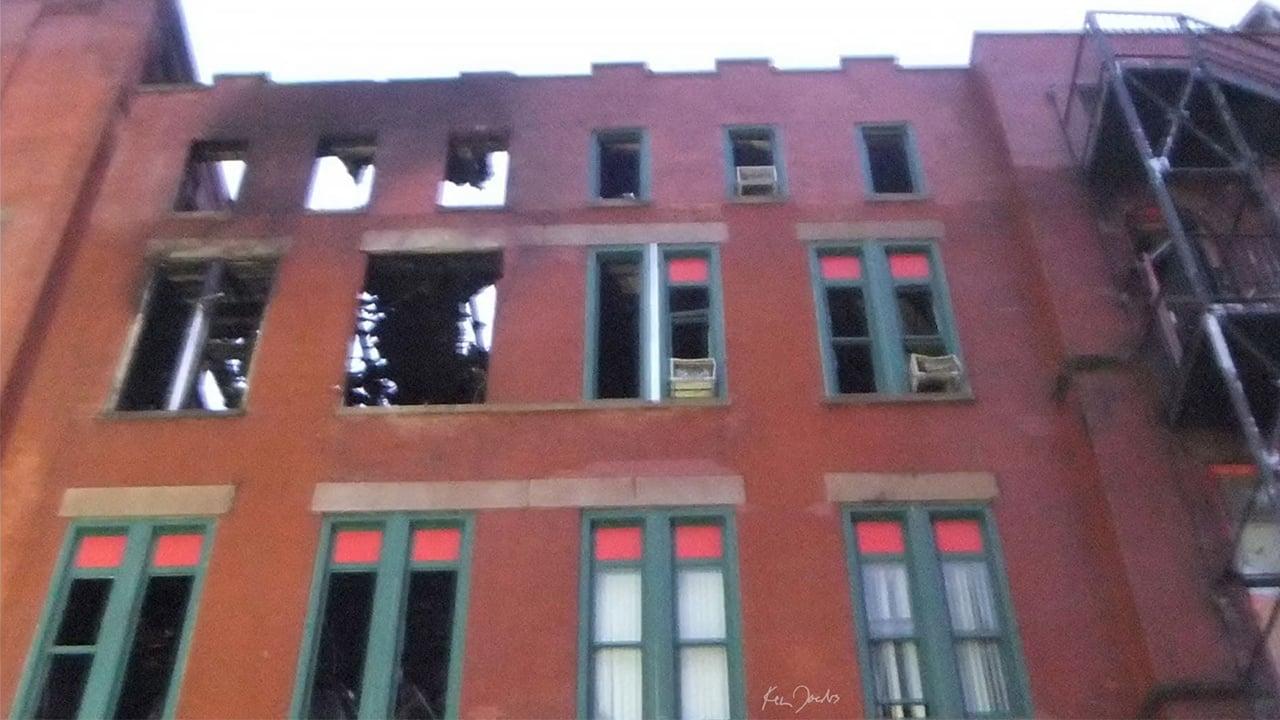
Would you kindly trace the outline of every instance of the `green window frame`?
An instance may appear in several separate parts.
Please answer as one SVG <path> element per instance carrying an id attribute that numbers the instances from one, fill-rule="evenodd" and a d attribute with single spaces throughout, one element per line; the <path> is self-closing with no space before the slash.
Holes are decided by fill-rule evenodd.
<path id="1" fill-rule="evenodd" d="M 169 651 L 172 665 L 167 684 L 152 701 L 161 704 L 161 718 L 174 716 L 212 540 L 211 520 L 185 518 L 138 521 L 78 521 L 70 527 L 60 553 L 55 574 L 26 663 L 11 715 L 16 718 L 52 716 L 41 712 L 42 698 L 56 668 L 73 674 L 62 678 L 81 688 L 74 717 L 87 718 L 134 716 L 121 704 L 131 680 L 144 678 L 132 675 L 135 642 L 146 642 L 146 636 L 140 634 L 149 613 L 175 609 L 180 627 Z M 187 579 L 185 606 L 162 606 L 166 592 L 173 593 L 173 579 Z M 178 563 L 173 561 L 175 548 L 163 538 L 174 538 L 181 544 Z M 73 603 L 89 612 L 74 618 L 68 612 Z M 156 591 L 157 605 L 149 604 L 152 588 Z M 65 697 L 66 687 L 53 691 Z M 107 546 L 107 552 L 93 549 Z"/>
<path id="2" fill-rule="evenodd" d="M 727 376 L 719 247 L 708 244 L 651 244 L 600 248 L 590 250 L 588 261 L 583 397 L 589 400 L 618 399 L 616 395 L 605 396 L 599 384 L 602 265 L 610 261 L 633 263 L 638 267 L 639 305 L 636 393 L 625 397 L 652 402 L 662 402 L 676 399 L 671 386 L 671 364 L 677 331 L 694 323 L 706 323 L 706 356 L 714 361 L 714 376 L 708 398 L 727 397 Z M 673 307 L 672 299 L 691 292 L 705 297 L 705 309 L 690 310 Z M 705 273 L 700 276 L 684 274 L 677 270 L 681 261 L 705 262 Z"/>
<path id="3" fill-rule="evenodd" d="M 737 125 L 725 126 L 723 134 L 726 192 L 729 200 L 746 201 L 764 201 L 785 199 L 788 193 L 787 174 L 784 160 L 785 156 L 781 133 L 775 126 L 758 124 L 756 125 Z M 743 195 L 738 190 L 734 145 L 737 139 L 767 139 L 769 143 L 776 175 L 776 183 L 773 193 L 755 195 Z"/>
<path id="4" fill-rule="evenodd" d="M 987 506 L 914 504 L 843 508 L 843 527 L 857 631 L 865 717 L 928 717 L 1009 718 L 1032 716 L 1029 686 L 993 516 Z M 872 596 L 881 605 L 874 628 L 867 607 Z M 979 669 L 999 678 L 999 683 L 982 684 Z M 885 679 L 876 673 L 876 666 L 892 661 Z M 978 656 L 986 663 L 972 664 Z"/>
<path id="5" fill-rule="evenodd" d="M 647 202 L 651 196 L 651 157 L 648 131 L 642 128 L 610 128 L 593 130 L 589 149 L 589 189 L 591 202 L 613 204 L 637 204 Z M 602 198 L 601 193 L 601 155 L 602 145 L 611 141 L 635 142 L 639 144 L 638 190 L 635 198 Z"/>
<path id="6" fill-rule="evenodd" d="M 365 646 L 355 650 L 359 671 L 359 686 L 352 688 L 353 718 L 384 718 L 393 716 L 400 691 L 398 676 L 404 676 L 402 657 L 409 623 L 412 582 L 417 573 L 453 572 L 452 616 L 449 623 L 447 674 L 443 718 L 458 718 L 468 600 L 473 524 L 470 515 L 450 514 L 423 515 L 396 513 L 392 514 L 328 517 L 323 523 L 290 714 L 291 717 L 310 717 L 312 697 L 324 635 L 327 606 L 334 576 L 372 576 Z M 376 533 L 379 539 L 373 558 L 338 559 L 341 532 L 359 534 Z M 418 556 L 419 531 L 457 534 L 451 558 L 427 559 Z"/>
<path id="7" fill-rule="evenodd" d="M 928 193 L 926 187 L 922 160 L 914 134 L 910 125 L 906 123 L 878 123 L 876 124 L 859 124 L 855 131 L 856 141 L 865 194 L 868 199 L 879 200 L 891 200 L 898 199 L 907 200 L 924 198 Z M 877 192 L 874 185 L 868 142 L 868 138 L 877 136 L 901 138 L 912 190 L 906 192 Z"/>
<path id="8" fill-rule="evenodd" d="M 934 394 L 944 397 L 967 396 L 970 392 L 939 247 L 931 240 L 886 240 L 851 242 L 824 242 L 813 245 L 809 256 L 826 393 L 828 397 L 866 396 L 871 398 Z M 955 356 L 960 369 L 959 377 L 947 387 L 933 388 L 921 385 L 919 392 L 913 391 L 909 354 Z M 853 368 L 870 362 L 872 373 L 853 380 L 841 377 L 842 368 Z M 904 273 L 895 269 L 898 259 L 918 261 Z M 831 258 L 846 265 L 829 270 Z"/>
<path id="9" fill-rule="evenodd" d="M 734 718 L 746 716 L 737 548 L 733 512 L 722 508 L 683 508 L 660 510 L 645 509 L 585 510 L 582 523 L 579 623 L 578 717 L 595 718 L 596 652 L 613 648 L 631 649 L 640 652 L 641 707 L 631 709 L 641 717 L 686 717 L 697 712 L 681 713 L 682 652 L 698 653 L 700 648 L 724 649 L 727 716 Z M 626 642 L 598 641 L 595 627 L 597 595 L 602 574 L 631 570 L 638 572 L 640 584 L 639 637 Z M 721 635 L 684 637 L 687 628 L 682 628 L 681 581 L 686 578 L 690 584 L 715 576 L 707 571 L 718 571 L 723 586 L 723 630 Z M 640 529 L 639 557 L 624 559 L 597 559 L 597 530 L 633 528 Z M 719 553 L 686 553 L 678 533 L 682 527 L 701 532 L 713 527 L 719 530 Z"/>

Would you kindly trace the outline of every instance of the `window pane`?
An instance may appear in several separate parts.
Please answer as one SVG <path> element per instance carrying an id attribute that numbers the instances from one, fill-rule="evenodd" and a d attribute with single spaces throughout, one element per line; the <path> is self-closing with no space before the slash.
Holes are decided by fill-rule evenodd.
<path id="1" fill-rule="evenodd" d="M 169 689 L 189 604 L 194 578 L 189 576 L 156 576 L 148 580 L 139 615 L 124 681 L 116 710 L 116 718 L 127 719 L 157 718 L 162 716 Z"/>
<path id="2" fill-rule="evenodd" d="M 870 393 L 876 391 L 874 369 L 870 345 L 864 342 L 862 343 L 836 343 L 833 348 L 836 369 L 837 391 L 842 394 L 857 393 Z"/>
<path id="3" fill-rule="evenodd" d="M 865 303 L 861 289 L 853 287 L 830 287 L 826 289 L 831 332 L 833 337 L 868 337 L 868 330 Z"/>
<path id="4" fill-rule="evenodd" d="M 639 642 L 641 638 L 641 579 L 639 570 L 600 570 L 596 572 L 594 602 L 594 640 L 598 642 Z"/>
<path id="5" fill-rule="evenodd" d="M 86 654 L 65 654 L 51 656 L 50 665 L 39 701 L 34 710 L 34 717 L 45 719 L 68 719 L 76 717 L 94 656 Z"/>
<path id="6" fill-rule="evenodd" d="M 685 569 L 678 571 L 677 581 L 679 638 L 683 640 L 723 639 L 725 635 L 724 585 L 721 571 L 717 569 Z"/>
<path id="7" fill-rule="evenodd" d="M 330 575 L 318 650 L 314 664 L 309 714 L 313 718 L 355 718 L 359 705 L 363 669 L 370 624 L 375 577 L 371 572 L 335 573 Z"/>
<path id="8" fill-rule="evenodd" d="M 864 587 L 864 599 L 871 638 L 883 638 L 908 636 L 914 633 L 907 571 L 904 563 L 868 563 L 863 565 L 862 572 Z"/>
<path id="9" fill-rule="evenodd" d="M 883 641 L 871 644 L 872 670 L 879 716 L 894 718 L 914 717 L 926 717 L 919 659 L 916 644 L 911 641 L 900 642 Z"/>
<path id="10" fill-rule="evenodd" d="M 956 654 L 966 710 L 970 714 L 1005 712 L 1009 710 L 1008 689 L 998 643 L 993 641 L 965 641 L 956 644 Z"/>
<path id="11" fill-rule="evenodd" d="M 642 144 L 639 134 L 627 134 L 622 136 L 602 137 L 599 141 L 599 175 L 598 180 L 600 197 L 607 199 L 637 199 L 641 192 L 640 173 Z"/>
<path id="12" fill-rule="evenodd" d="M 606 648 L 595 651 L 593 668 L 595 708 L 594 717 L 598 720 L 640 720 L 642 716 L 642 689 L 641 650 L 633 648 Z"/>
<path id="13" fill-rule="evenodd" d="M 598 269 L 598 282 L 596 344 L 596 398 L 638 398 L 640 394 L 640 378 L 641 268 L 638 254 L 629 254 L 622 257 L 607 257 L 601 259 Z"/>
<path id="14" fill-rule="evenodd" d="M 680 651 L 680 717 L 684 720 L 727 720 L 730 716 L 727 658 L 726 649 L 721 646 L 684 647 Z"/>
<path id="15" fill-rule="evenodd" d="M 77 578 L 72 581 L 68 594 L 68 598 L 55 640 L 55 646 L 69 646 L 94 645 L 96 640 L 112 583 L 110 578 Z"/>
<path id="16" fill-rule="evenodd" d="M 907 335 L 937 335 L 939 331 L 933 305 L 932 290 L 926 286 L 900 286 L 895 289 L 896 298 L 902 325 L 902 332 Z"/>
<path id="17" fill-rule="evenodd" d="M 905 143 L 905 132 L 895 129 L 877 129 L 864 131 L 868 165 L 870 170 L 872 190 L 876 193 L 908 193 L 915 192 L 915 187 Z"/>
<path id="18" fill-rule="evenodd" d="M 395 719 L 400 720 L 431 720 L 444 717 L 448 685 L 448 672 L 451 648 L 456 578 L 454 571 L 417 571 L 411 573 L 405 612 L 405 625 L 395 701 Z"/>
<path id="19" fill-rule="evenodd" d="M 999 621 L 987 565 L 981 561 L 949 561 L 943 563 L 943 570 L 947 600 L 953 630 L 958 633 L 999 632 Z"/>

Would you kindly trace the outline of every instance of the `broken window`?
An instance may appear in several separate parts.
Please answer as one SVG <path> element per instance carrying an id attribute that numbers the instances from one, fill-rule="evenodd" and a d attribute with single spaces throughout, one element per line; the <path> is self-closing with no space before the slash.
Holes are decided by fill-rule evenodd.
<path id="1" fill-rule="evenodd" d="M 197 142 L 190 148 L 174 208 L 178 212 L 215 211 L 229 211 L 236 203 L 246 168 L 247 146 L 244 142 Z"/>
<path id="2" fill-rule="evenodd" d="M 194 82 L 195 75 L 191 57 L 186 40 L 184 26 L 174 0 L 166 0 L 161 3 L 157 22 L 149 42 L 148 53 L 141 82 L 145 84 L 177 84 Z"/>
<path id="3" fill-rule="evenodd" d="M 637 249 L 600 251 L 593 255 L 591 313 L 594 320 L 590 342 L 593 355 L 589 364 L 587 396 L 596 399 L 634 398 L 655 401 L 665 398 L 708 398 L 720 396 L 723 386 L 723 359 L 718 306 L 718 284 L 713 276 L 715 257 L 711 250 L 652 246 Z"/>
<path id="4" fill-rule="evenodd" d="M 501 275 L 501 253 L 458 253 L 454 254 L 384 254 L 370 255 L 364 288 L 358 296 L 355 329 L 349 352 L 346 398 L 347 406 L 375 406 L 484 403 L 496 301 L 496 283 Z"/>
<path id="5" fill-rule="evenodd" d="M 192 409 L 220 412 L 241 408 L 248 385 L 248 370 L 257 341 L 276 263 L 267 259 L 166 260 L 155 268 L 145 303 L 145 313 L 116 408 L 125 411 L 172 411 Z"/>
<path id="6" fill-rule="evenodd" d="M 308 210 L 330 211 L 353 210 L 365 207 L 369 202 L 375 174 L 374 160 L 375 144 L 373 138 L 326 138 L 319 144 L 306 206 Z"/>
<path id="7" fill-rule="evenodd" d="M 178 678 L 175 674 L 194 603 L 194 591 L 204 556 L 207 532 L 203 527 L 183 527 L 141 523 L 128 526 L 78 531 L 54 592 L 54 599 L 42 626 L 51 630 L 40 642 L 27 668 L 32 675 L 27 695 L 19 698 L 17 716 L 47 718 L 108 717 L 135 719 L 171 716 Z M 88 684 L 89 674 L 114 679 L 107 684 Z"/>
<path id="8" fill-rule="evenodd" d="M 865 155 L 865 166 L 871 193 L 876 195 L 913 194 L 921 192 L 918 171 L 914 161 L 908 129 L 904 126 L 873 126 L 859 128 Z"/>
<path id="9" fill-rule="evenodd" d="M 608 200 L 639 200 L 645 198 L 645 144 L 643 132 L 639 130 L 611 130 L 595 132 L 593 139 L 595 146 L 593 150 L 596 159 L 594 184 L 596 198 Z"/>
<path id="10" fill-rule="evenodd" d="M 498 135 L 482 134 L 450 137 L 444 180 L 440 183 L 438 203 L 441 207 L 459 208 L 472 207 L 500 207 L 505 206 L 509 165 L 509 154 L 506 138 Z"/>
<path id="11" fill-rule="evenodd" d="M 749 127 L 728 129 L 728 138 L 731 172 L 731 194 L 735 197 L 747 197 L 774 196 L 782 194 L 781 170 L 774 131 L 770 128 Z"/>
<path id="12" fill-rule="evenodd" d="M 306 701 L 299 714 L 311 718 L 394 718 L 398 720 L 429 720 L 455 716 L 459 663 L 453 662 L 461 626 L 458 602 L 463 586 L 463 526 L 419 523 L 397 514 L 383 522 L 331 527 L 326 560 L 319 580 L 324 590 L 311 615 L 320 617 L 319 634 L 310 656 Z M 380 676 L 377 682 L 366 686 L 363 681 L 373 673 Z M 395 608 L 386 612 L 375 612 L 375 607 Z"/>
<path id="13" fill-rule="evenodd" d="M 821 248 L 816 255 L 820 331 L 823 338 L 827 388 L 831 394 L 957 392 L 964 388 L 964 374 L 955 346 L 935 257 L 927 246 L 867 243 L 860 246 Z"/>

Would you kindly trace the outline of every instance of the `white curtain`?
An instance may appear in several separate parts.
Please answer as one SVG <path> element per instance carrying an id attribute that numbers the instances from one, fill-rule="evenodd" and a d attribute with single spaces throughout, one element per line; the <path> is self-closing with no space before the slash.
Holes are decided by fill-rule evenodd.
<path id="1" fill-rule="evenodd" d="M 682 569 L 677 576 L 678 618 L 679 636 L 681 640 L 721 640 L 725 638 L 725 615 L 723 578 L 720 570 L 712 568 Z"/>
<path id="2" fill-rule="evenodd" d="M 881 706 L 878 712 L 895 718 L 917 718 L 926 716 L 917 645 L 911 638 L 914 633 L 907 568 L 902 562 L 865 563 L 862 570 L 863 590 L 872 654 L 872 668 L 877 701 Z"/>
<path id="3" fill-rule="evenodd" d="M 877 702 L 882 706 L 881 711 L 893 718 L 909 717 L 921 718 L 926 716 L 926 709 L 923 703 L 923 691 L 917 647 L 913 641 L 880 641 L 872 643 L 872 663 Z"/>
<path id="4" fill-rule="evenodd" d="M 951 561 L 942 563 L 947 600 L 953 631 L 962 634 L 995 634 L 1000 632 L 999 617 L 987 567 L 983 561 Z M 985 713 L 1007 711 L 1009 707 L 1008 689 L 999 640 L 995 639 L 963 639 L 956 642 L 955 651 L 966 708 L 969 713 Z"/>
<path id="5" fill-rule="evenodd" d="M 601 570 L 596 573 L 594 599 L 594 641 L 607 643 L 628 642 L 640 643 L 641 637 L 641 580 L 640 571 L 636 569 L 620 569 L 616 570 Z"/>
<path id="6" fill-rule="evenodd" d="M 642 677 L 640 648 L 622 648 L 601 648 L 596 650 L 594 660 L 595 708 L 594 717 L 600 720 L 642 720 Z"/>
<path id="7" fill-rule="evenodd" d="M 635 643 L 636 647 L 600 647 L 595 649 L 593 664 L 595 718 L 602 720 L 639 720 L 642 716 L 642 652 L 640 648 L 642 611 L 641 577 L 638 569 L 598 570 L 595 577 L 593 616 L 593 641 L 600 643 Z"/>
<path id="8" fill-rule="evenodd" d="M 868 563 L 863 566 L 864 599 L 871 637 L 876 639 L 907 636 L 914 634 L 907 571 L 903 562 L 889 563 Z"/>
<path id="9" fill-rule="evenodd" d="M 730 716 L 727 658 L 726 649 L 721 645 L 683 647 L 680 651 L 680 713 L 682 720 L 728 720 Z"/>

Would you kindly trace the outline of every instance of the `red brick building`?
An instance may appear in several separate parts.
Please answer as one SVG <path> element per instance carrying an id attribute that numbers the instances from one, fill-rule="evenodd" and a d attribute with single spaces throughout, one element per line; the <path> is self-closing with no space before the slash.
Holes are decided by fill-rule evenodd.
<path id="1" fill-rule="evenodd" d="M 1142 19 L 1142 34 L 1109 34 L 1100 17 L 1083 33 L 977 36 L 969 68 L 904 69 L 885 59 L 850 59 L 830 71 L 778 71 L 764 61 L 721 61 L 714 72 L 655 74 L 640 65 L 600 65 L 581 78 L 464 74 L 458 79 L 280 85 L 256 75 L 193 83 L 177 16 L 165 1 L 14 0 L 0 4 L 3 240 L 0 705 L 21 717 L 762 717 L 1273 716 L 1277 705 L 1264 628 L 1275 601 L 1275 409 L 1280 232 L 1276 215 L 1280 50 L 1274 34 L 1220 32 L 1169 15 Z"/>

